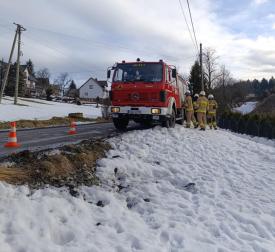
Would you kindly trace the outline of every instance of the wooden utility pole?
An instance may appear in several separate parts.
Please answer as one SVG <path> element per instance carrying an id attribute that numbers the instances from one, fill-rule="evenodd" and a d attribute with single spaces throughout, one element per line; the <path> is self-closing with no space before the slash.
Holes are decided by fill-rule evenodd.
<path id="1" fill-rule="evenodd" d="M 12 48 L 11 50 L 9 59 L 7 68 L 5 73 L 4 80 L 1 87 L 0 96 L 0 103 L 1 105 L 3 95 L 4 93 L 5 88 L 7 81 L 10 68 L 12 58 L 14 50 L 17 37 L 18 31 L 18 27 L 16 30 L 15 36 L 13 42 Z"/>
<path id="2" fill-rule="evenodd" d="M 16 78 L 15 92 L 14 97 L 14 104 L 17 104 L 18 92 L 19 83 L 20 69 L 20 64 L 21 48 L 20 50 L 21 44 L 21 32 L 27 30 L 20 25 L 21 24 L 17 24 L 13 23 L 16 25 L 17 25 L 18 41 L 18 48 L 17 61 Z"/>
<path id="3" fill-rule="evenodd" d="M 204 76 L 203 69 L 202 56 L 203 52 L 202 51 L 202 43 L 200 43 L 200 61 L 201 75 L 201 91 L 204 91 Z"/>

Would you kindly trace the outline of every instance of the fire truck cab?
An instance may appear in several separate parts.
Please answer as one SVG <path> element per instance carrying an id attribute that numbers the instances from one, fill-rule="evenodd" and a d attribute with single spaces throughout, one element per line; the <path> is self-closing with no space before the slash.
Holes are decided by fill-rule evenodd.
<path id="1" fill-rule="evenodd" d="M 130 120 L 147 125 L 150 124 L 160 124 L 166 127 L 174 127 L 176 122 L 183 123 L 184 117 L 184 112 L 183 105 L 185 97 L 184 95 L 188 88 L 187 84 L 183 78 L 178 74 L 176 68 L 173 66 L 169 65 L 162 60 L 155 62 L 146 62 L 138 60 L 135 62 L 125 62 L 117 63 L 112 67 L 108 69 L 107 77 L 112 80 L 110 95 L 112 105 L 110 109 L 111 114 L 115 127 L 120 130 L 125 130 Z"/>

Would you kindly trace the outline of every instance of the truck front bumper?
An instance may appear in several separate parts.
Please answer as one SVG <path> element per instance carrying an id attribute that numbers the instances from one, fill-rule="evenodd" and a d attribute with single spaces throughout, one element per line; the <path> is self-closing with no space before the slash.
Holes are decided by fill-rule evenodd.
<path id="1" fill-rule="evenodd" d="M 168 108 L 164 107 L 142 107 L 118 106 L 114 106 L 110 108 L 110 111 L 113 118 L 127 118 L 131 120 L 142 120 L 161 121 L 165 121 L 169 119 L 171 115 L 168 115 Z M 112 108 L 116 108 L 114 110 L 118 112 L 113 112 L 112 113 Z M 155 110 L 159 110 L 159 113 L 154 113 Z"/>

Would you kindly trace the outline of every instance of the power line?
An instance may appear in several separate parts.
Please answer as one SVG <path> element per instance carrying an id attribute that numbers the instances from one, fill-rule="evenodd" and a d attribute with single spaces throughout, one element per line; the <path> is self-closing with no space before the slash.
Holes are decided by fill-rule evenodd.
<path id="1" fill-rule="evenodd" d="M 179 2 L 182 14 L 184 18 L 186 25 L 188 29 L 191 40 L 196 49 L 197 49 L 196 45 L 193 38 L 189 25 L 184 11 L 181 0 L 179 0 Z"/>
<path id="2" fill-rule="evenodd" d="M 199 51 L 198 42 L 197 41 L 196 34 L 195 30 L 192 16 L 191 11 L 190 5 L 189 4 L 189 0 L 186 0 L 187 2 L 188 7 L 189 11 L 190 18 L 191 22 L 194 35 L 196 46 L 198 51 Z"/>

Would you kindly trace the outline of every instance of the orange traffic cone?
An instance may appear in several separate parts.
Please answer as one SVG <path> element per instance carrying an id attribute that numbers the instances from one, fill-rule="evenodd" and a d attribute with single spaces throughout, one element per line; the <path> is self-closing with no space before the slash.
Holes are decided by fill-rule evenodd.
<path id="1" fill-rule="evenodd" d="M 71 120 L 70 129 L 68 133 L 69 135 L 73 135 L 76 134 L 76 124 L 73 120 L 72 122 Z"/>
<path id="2" fill-rule="evenodd" d="M 16 125 L 16 122 L 11 122 L 10 125 L 11 127 L 8 138 L 8 143 L 5 144 L 4 147 L 13 148 L 20 147 L 21 145 L 17 143 Z"/>

